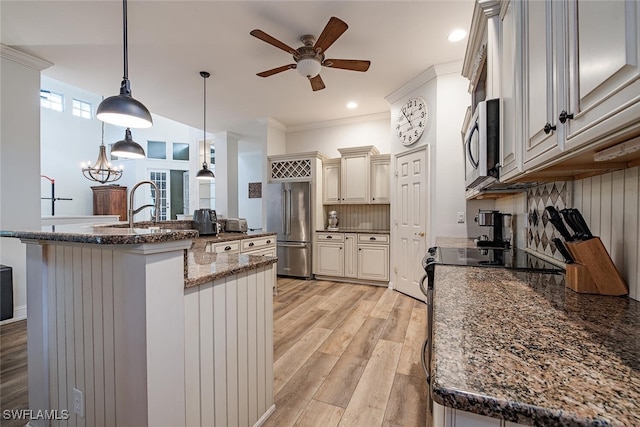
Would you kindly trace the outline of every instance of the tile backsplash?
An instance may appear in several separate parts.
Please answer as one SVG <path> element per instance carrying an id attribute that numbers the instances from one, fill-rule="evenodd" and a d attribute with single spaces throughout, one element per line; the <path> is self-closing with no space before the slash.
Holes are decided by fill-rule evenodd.
<path id="1" fill-rule="evenodd" d="M 563 262 L 563 259 L 551 241 L 555 237 L 561 237 L 550 222 L 548 214 L 544 207 L 553 206 L 558 210 L 572 206 L 572 182 L 568 181 L 558 181 L 543 184 L 527 189 L 527 223 L 528 229 L 526 238 L 527 247 L 535 251 L 557 259 Z"/>

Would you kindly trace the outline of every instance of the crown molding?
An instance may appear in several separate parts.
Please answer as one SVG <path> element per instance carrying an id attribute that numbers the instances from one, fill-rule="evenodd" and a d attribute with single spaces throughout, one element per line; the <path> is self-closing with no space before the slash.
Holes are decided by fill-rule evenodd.
<path id="1" fill-rule="evenodd" d="M 54 64 L 48 61 L 32 56 L 20 51 L 5 45 L 0 44 L 0 57 L 29 67 L 37 70 L 41 71 L 50 67 L 54 65 Z"/>
<path id="2" fill-rule="evenodd" d="M 259 123 L 266 126 L 272 127 L 278 130 L 285 132 L 287 131 L 287 126 L 280 122 L 270 117 L 262 117 L 264 118 L 259 118 L 257 119 L 258 123 Z"/>
<path id="3" fill-rule="evenodd" d="M 385 97 L 385 99 L 389 104 L 393 104 L 398 101 L 407 96 L 420 87 L 437 77 L 449 74 L 460 74 L 462 67 L 462 61 L 456 61 L 447 63 L 433 65 L 401 87 L 392 93 Z"/>
<path id="4" fill-rule="evenodd" d="M 380 113 L 376 113 L 367 115 L 345 118 L 307 124 L 296 126 L 287 127 L 287 133 L 297 132 L 311 130 L 325 128 L 354 124 L 373 121 L 386 120 L 390 119 L 390 112 L 384 112 Z"/>

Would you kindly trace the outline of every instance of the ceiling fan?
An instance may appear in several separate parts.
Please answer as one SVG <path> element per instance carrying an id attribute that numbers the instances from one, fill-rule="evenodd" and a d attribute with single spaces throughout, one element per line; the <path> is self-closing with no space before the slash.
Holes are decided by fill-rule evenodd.
<path id="1" fill-rule="evenodd" d="M 370 65 L 370 61 L 366 60 L 334 59 L 325 59 L 325 51 L 347 30 L 348 26 L 344 21 L 332 16 L 316 41 L 313 35 L 308 34 L 300 37 L 303 45 L 297 49 L 291 47 L 260 30 L 256 29 L 250 32 L 251 35 L 293 55 L 294 63 L 257 73 L 259 77 L 267 77 L 291 69 L 297 69 L 301 75 L 307 77 L 310 81 L 313 91 L 317 91 L 325 88 L 324 82 L 319 74 L 322 66 L 333 68 L 363 72 L 367 71 Z"/>

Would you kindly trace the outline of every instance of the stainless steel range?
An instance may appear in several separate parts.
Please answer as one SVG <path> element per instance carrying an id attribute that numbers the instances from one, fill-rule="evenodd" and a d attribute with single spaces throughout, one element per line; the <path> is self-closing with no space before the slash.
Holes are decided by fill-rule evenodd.
<path id="1" fill-rule="evenodd" d="M 422 351 L 422 364 L 425 374 L 429 391 L 427 422 L 427 427 L 432 425 L 433 402 L 431 396 L 431 361 L 433 332 L 432 328 L 433 320 L 433 299 L 435 268 L 439 265 L 496 268 L 504 268 L 519 271 L 537 272 L 551 274 L 558 274 L 564 271 L 562 268 L 520 249 L 514 248 L 509 249 L 499 248 L 459 248 L 431 247 L 422 259 L 422 266 L 425 272 L 420 282 L 420 289 L 426 297 L 427 317 L 427 334 Z"/>

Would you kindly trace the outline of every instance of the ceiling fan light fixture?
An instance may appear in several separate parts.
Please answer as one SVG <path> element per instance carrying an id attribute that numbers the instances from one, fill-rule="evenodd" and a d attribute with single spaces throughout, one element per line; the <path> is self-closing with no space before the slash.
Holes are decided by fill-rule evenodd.
<path id="1" fill-rule="evenodd" d="M 300 59 L 297 63 L 297 69 L 300 74 L 305 77 L 310 78 L 316 77 L 320 73 L 321 69 L 321 64 L 319 60 L 314 57 L 309 58 L 304 58 Z"/>
<path id="2" fill-rule="evenodd" d="M 127 159 L 136 159 L 145 158 L 145 152 L 143 148 L 137 143 L 132 139 L 131 131 L 128 127 L 125 131 L 125 138 L 117 142 L 112 146 L 111 150 L 111 154 L 115 156 Z"/>

